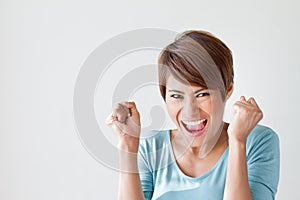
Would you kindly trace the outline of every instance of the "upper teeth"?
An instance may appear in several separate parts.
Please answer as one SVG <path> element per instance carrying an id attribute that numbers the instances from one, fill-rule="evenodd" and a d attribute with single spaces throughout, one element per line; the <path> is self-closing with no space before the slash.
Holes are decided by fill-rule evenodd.
<path id="1" fill-rule="evenodd" d="M 184 121 L 185 124 L 189 126 L 199 125 L 201 123 L 205 121 L 205 119 L 201 120 L 193 121 Z"/>

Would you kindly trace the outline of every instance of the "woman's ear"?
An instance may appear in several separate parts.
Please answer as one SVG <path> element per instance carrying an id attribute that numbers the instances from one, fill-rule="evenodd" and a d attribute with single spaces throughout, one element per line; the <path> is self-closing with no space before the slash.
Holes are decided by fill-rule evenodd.
<path id="1" fill-rule="evenodd" d="M 231 83 L 226 92 L 226 99 L 225 100 L 227 101 L 229 99 L 233 92 L 234 88 L 234 84 L 232 83 Z"/>

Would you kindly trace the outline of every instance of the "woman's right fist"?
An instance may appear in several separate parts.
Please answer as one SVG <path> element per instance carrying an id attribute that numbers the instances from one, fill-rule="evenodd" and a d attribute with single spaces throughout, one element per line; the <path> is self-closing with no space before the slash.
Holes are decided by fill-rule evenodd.
<path id="1" fill-rule="evenodd" d="M 118 103 L 118 105 L 114 108 L 113 113 L 108 116 L 106 120 L 106 124 L 111 128 L 116 135 L 118 139 L 118 148 L 122 150 L 136 153 L 138 151 L 139 139 L 141 130 L 140 117 L 139 113 L 134 102 L 121 102 L 123 103 Z"/>

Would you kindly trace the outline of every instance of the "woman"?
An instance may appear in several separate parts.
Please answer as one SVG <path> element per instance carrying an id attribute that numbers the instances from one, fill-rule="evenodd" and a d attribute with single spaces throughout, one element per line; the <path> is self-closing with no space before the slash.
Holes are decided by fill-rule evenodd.
<path id="1" fill-rule="evenodd" d="M 264 115 L 253 97 L 247 99 L 243 96 L 233 106 L 233 118 L 230 124 L 223 121 L 223 115 L 226 102 L 233 92 L 233 61 L 230 49 L 221 41 L 209 33 L 202 31 L 186 31 L 177 37 L 174 42 L 164 48 L 159 57 L 158 64 L 160 91 L 166 105 L 169 114 L 178 129 L 153 131 L 141 134 L 139 113 L 134 102 L 120 102 L 106 122 L 111 127 L 118 137 L 118 147 L 120 151 L 120 164 L 119 199 L 131 200 L 150 199 L 168 200 L 185 199 L 212 199 L 265 200 L 274 199 L 276 195 L 279 176 L 279 143 L 277 135 L 272 129 L 258 124 Z"/>

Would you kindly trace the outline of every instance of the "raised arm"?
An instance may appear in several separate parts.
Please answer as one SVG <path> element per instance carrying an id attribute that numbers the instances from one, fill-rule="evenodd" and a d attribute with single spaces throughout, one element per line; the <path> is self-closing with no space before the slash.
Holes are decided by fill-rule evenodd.
<path id="1" fill-rule="evenodd" d="M 139 138 L 141 129 L 140 126 L 140 116 L 138 111 L 134 102 L 124 102 L 118 104 L 111 115 L 108 117 L 106 122 L 108 126 L 112 128 L 118 139 L 119 157 L 120 162 L 119 189 L 118 200 L 127 200 L 131 199 L 138 200 L 144 200 L 144 198 L 140 181 L 138 170 L 137 158 L 139 145 Z"/>
<path id="2" fill-rule="evenodd" d="M 229 145 L 229 151 L 227 171 L 226 181 L 224 195 L 224 200 L 252 200 L 248 178 L 247 162 L 246 151 L 246 144 L 247 138 L 250 133 L 260 120 L 262 119 L 263 115 L 261 111 L 253 98 L 250 98 L 248 101 L 242 96 L 239 101 L 234 104 L 234 112 L 232 121 L 228 127 Z"/>

